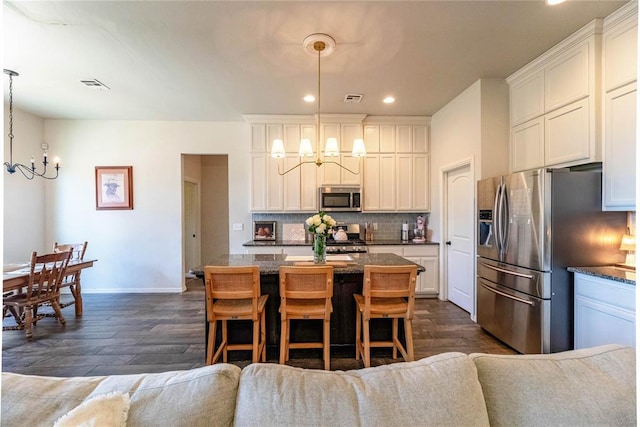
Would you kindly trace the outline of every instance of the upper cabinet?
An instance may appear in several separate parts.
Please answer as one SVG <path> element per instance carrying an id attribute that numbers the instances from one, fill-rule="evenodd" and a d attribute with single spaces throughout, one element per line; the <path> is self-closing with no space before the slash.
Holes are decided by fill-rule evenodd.
<path id="1" fill-rule="evenodd" d="M 429 154 L 430 144 L 430 120 L 426 117 L 389 117 L 373 116 L 366 119 L 364 125 L 364 137 L 367 154 L 364 165 L 363 188 L 363 211 L 370 212 L 428 212 L 430 208 L 430 158 Z"/>
<path id="2" fill-rule="evenodd" d="M 428 212 L 430 189 L 429 152 L 430 122 L 428 117 L 376 117 L 361 115 L 338 115 L 324 114 L 320 126 L 320 142 L 332 137 L 338 141 L 338 156 L 326 157 L 321 153 L 323 164 L 319 167 L 312 162 L 299 165 L 298 151 L 301 137 L 310 139 L 316 153 L 316 127 L 313 116 L 289 116 L 249 115 L 245 116 L 251 127 L 251 211 L 256 212 L 312 212 L 318 209 L 317 199 L 318 187 L 322 185 L 358 185 L 362 187 L 363 197 L 363 211 L 376 212 Z M 273 159 L 270 154 L 272 142 L 275 138 L 283 140 L 285 155 L 284 159 Z M 367 156 L 363 158 L 352 157 L 353 141 L 356 137 L 364 139 Z M 324 151 L 324 144 L 320 144 L 320 149 Z M 281 175 L 290 168 L 291 172 Z"/>
<path id="3" fill-rule="evenodd" d="M 510 87 L 510 117 L 511 127 L 510 150 L 510 167 L 513 172 L 545 166 L 568 166 L 601 160 L 598 117 L 600 94 L 598 88 L 600 64 L 602 20 L 595 20 L 506 79 Z"/>
<path id="4" fill-rule="evenodd" d="M 603 27 L 603 43 L 602 62 L 603 100 L 603 210 L 635 210 L 636 138 L 637 105 L 636 100 L 637 51 L 637 2 L 630 2 L 606 18 Z"/>

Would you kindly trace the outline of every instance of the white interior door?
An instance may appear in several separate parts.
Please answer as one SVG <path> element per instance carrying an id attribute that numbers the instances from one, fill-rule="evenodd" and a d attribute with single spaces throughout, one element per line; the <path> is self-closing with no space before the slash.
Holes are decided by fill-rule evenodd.
<path id="1" fill-rule="evenodd" d="M 183 237 L 184 241 L 185 271 L 187 272 L 200 264 L 200 248 L 199 225 L 199 214 L 200 210 L 199 191 L 199 184 L 192 182 L 184 181 L 184 224 Z"/>
<path id="2" fill-rule="evenodd" d="M 469 164 L 447 172 L 445 193 L 446 197 L 446 239 L 445 243 L 448 299 L 470 313 L 474 318 L 474 261 L 473 256 L 474 238 L 474 198 L 473 181 Z"/>

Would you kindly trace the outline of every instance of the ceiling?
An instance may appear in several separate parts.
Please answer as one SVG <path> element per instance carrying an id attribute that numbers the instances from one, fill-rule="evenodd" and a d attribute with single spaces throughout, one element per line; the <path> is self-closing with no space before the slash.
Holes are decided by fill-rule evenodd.
<path id="1" fill-rule="evenodd" d="M 14 106 L 45 118 L 153 120 L 242 121 L 242 114 L 314 114 L 317 105 L 302 102 L 303 95 L 317 92 L 317 59 L 302 48 L 303 38 L 315 32 L 329 33 L 338 43 L 332 55 L 322 59 L 322 113 L 364 113 L 376 115 L 432 115 L 479 78 L 505 78 L 524 65 L 596 17 L 604 17 L 626 3 L 618 1 L 571 1 L 551 8 L 542 1 L 255 1 L 3 1 L 3 67 L 17 71 L 21 76 L 14 78 Z M 91 89 L 80 82 L 96 78 L 110 89 Z M 364 94 L 360 104 L 344 104 L 345 94 Z M 388 105 L 380 102 L 386 95 L 394 95 L 396 103 Z M 5 102 L 8 98 L 8 78 L 4 74 Z"/>

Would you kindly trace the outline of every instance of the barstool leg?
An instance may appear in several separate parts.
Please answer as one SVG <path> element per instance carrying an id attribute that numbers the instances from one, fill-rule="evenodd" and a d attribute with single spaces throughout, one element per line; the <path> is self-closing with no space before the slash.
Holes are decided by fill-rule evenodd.
<path id="1" fill-rule="evenodd" d="M 364 332 L 363 330 L 364 340 L 364 364 L 366 368 L 370 367 L 370 347 L 369 322 L 368 318 L 363 321 L 363 326 Z"/>
<path id="2" fill-rule="evenodd" d="M 207 349 L 207 358 L 206 362 L 208 366 L 213 364 L 213 357 L 215 348 L 215 344 L 216 332 L 217 321 L 214 320 L 213 322 L 209 322 L 209 333 Z"/>
<path id="3" fill-rule="evenodd" d="M 281 331 L 279 363 L 281 364 L 285 364 L 286 355 L 287 349 L 286 343 L 287 335 L 287 326 L 288 322 L 286 320 L 282 320 L 281 325 Z"/>
<path id="4" fill-rule="evenodd" d="M 357 307 L 356 320 L 356 354 L 355 359 L 358 360 L 360 359 L 361 355 L 360 351 L 362 343 L 361 341 L 362 325 L 362 314 L 358 308 Z"/>
<path id="5" fill-rule="evenodd" d="M 265 310 L 263 310 L 261 316 L 261 322 L 260 326 L 261 330 L 260 345 L 261 356 L 261 360 L 262 362 L 266 362 L 266 329 L 265 314 Z"/>
<path id="6" fill-rule="evenodd" d="M 326 370 L 330 370 L 330 319 L 324 319 L 323 343 L 323 347 L 324 369 Z"/>
<path id="7" fill-rule="evenodd" d="M 222 341 L 221 345 L 224 346 L 223 349 L 223 362 L 227 364 L 228 350 L 227 352 L 228 343 L 227 326 L 227 322 L 226 320 L 222 320 Z"/>
<path id="8" fill-rule="evenodd" d="M 392 357 L 393 359 L 397 359 L 397 351 L 398 333 L 398 318 L 393 318 L 392 321 L 392 340 L 393 344 Z"/>
<path id="9" fill-rule="evenodd" d="M 409 358 L 408 362 L 409 361 L 413 361 L 415 360 L 414 355 L 414 350 L 412 332 L 412 320 L 410 319 L 405 319 L 404 323 L 405 327 L 405 331 L 406 345 Z"/>

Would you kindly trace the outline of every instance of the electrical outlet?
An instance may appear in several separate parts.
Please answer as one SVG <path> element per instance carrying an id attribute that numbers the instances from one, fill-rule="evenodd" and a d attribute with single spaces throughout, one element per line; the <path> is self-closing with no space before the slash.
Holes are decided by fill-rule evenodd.
<path id="1" fill-rule="evenodd" d="M 374 230 L 378 230 L 378 223 L 373 223 L 373 228 Z"/>
<path id="2" fill-rule="evenodd" d="M 242 231 L 244 227 L 242 223 L 234 223 L 233 226 L 233 230 L 236 231 Z"/>

